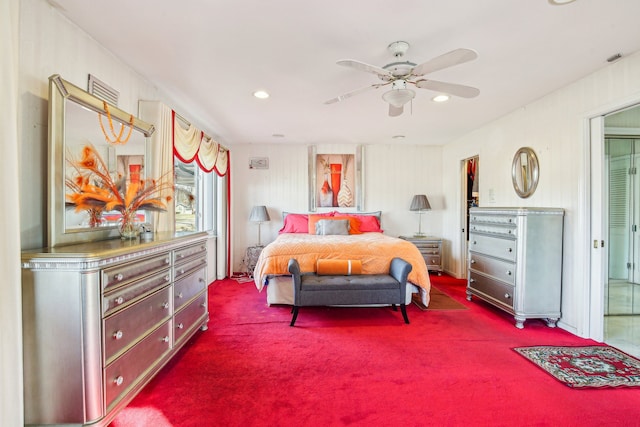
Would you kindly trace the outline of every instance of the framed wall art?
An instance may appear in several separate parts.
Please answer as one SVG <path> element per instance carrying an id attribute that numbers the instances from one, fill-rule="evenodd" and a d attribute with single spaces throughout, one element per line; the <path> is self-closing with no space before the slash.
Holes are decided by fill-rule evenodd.
<path id="1" fill-rule="evenodd" d="M 363 145 L 358 145 L 354 152 L 327 153 L 327 152 L 318 153 L 316 146 L 309 146 L 309 211 L 314 212 L 319 209 L 336 208 L 353 209 L 359 211 L 363 210 Z"/>

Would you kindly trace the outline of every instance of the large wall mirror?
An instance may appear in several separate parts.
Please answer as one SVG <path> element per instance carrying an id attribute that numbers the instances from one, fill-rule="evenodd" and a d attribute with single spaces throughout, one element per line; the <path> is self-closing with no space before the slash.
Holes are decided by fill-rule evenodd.
<path id="1" fill-rule="evenodd" d="M 512 166 L 512 179 L 514 188 L 518 196 L 522 198 L 527 198 L 535 192 L 538 183 L 539 175 L 539 166 L 538 159 L 534 151 L 528 147 L 521 147 L 516 153 L 513 159 Z"/>
<path id="2" fill-rule="evenodd" d="M 101 212 L 97 221 L 91 210 L 78 210 L 69 203 L 68 197 L 73 191 L 73 184 L 79 173 L 69 161 L 81 158 L 83 149 L 90 145 L 102 160 L 114 180 L 124 179 L 133 180 L 145 179 L 147 173 L 146 166 L 150 157 L 149 136 L 154 132 L 154 127 L 113 106 L 108 106 L 100 99 L 64 80 L 58 75 L 52 75 L 49 84 L 49 208 L 48 246 L 53 247 L 68 244 L 101 240 L 119 237 L 117 225 L 121 215 L 118 211 Z M 146 213 L 142 211 L 139 213 L 141 222 L 147 222 Z"/>

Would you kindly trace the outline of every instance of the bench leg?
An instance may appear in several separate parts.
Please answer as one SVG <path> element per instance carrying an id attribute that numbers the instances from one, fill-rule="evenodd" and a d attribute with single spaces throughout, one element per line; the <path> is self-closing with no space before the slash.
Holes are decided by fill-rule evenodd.
<path id="1" fill-rule="evenodd" d="M 401 304 L 400 306 L 403 317 L 406 324 L 408 324 L 410 323 L 408 318 L 406 310 L 406 306 L 405 304 Z"/>
<path id="2" fill-rule="evenodd" d="M 397 309 L 396 304 L 392 304 L 392 307 L 393 311 L 397 311 Z"/>
<path id="3" fill-rule="evenodd" d="M 292 311 L 293 314 L 290 326 L 293 327 L 296 321 L 298 314 L 299 307 L 297 306 L 293 306 Z"/>

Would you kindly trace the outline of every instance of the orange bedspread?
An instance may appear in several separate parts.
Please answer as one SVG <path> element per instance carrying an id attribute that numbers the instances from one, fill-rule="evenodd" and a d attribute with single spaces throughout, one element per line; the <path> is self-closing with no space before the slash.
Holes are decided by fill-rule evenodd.
<path id="1" fill-rule="evenodd" d="M 291 233 L 280 234 L 275 241 L 267 245 L 262 251 L 258 259 L 254 272 L 254 280 L 258 290 L 262 290 L 266 279 L 270 275 L 288 275 L 288 262 L 290 258 L 296 258 L 300 265 L 301 272 L 315 272 L 317 259 L 357 259 L 362 261 L 362 274 L 388 274 L 391 258 L 396 257 L 403 258 L 412 265 L 412 269 L 407 280 L 424 289 L 428 296 L 430 288 L 430 282 L 427 268 L 423 257 L 415 245 L 405 240 L 374 232 L 355 235 L 313 235 L 301 233 Z"/>

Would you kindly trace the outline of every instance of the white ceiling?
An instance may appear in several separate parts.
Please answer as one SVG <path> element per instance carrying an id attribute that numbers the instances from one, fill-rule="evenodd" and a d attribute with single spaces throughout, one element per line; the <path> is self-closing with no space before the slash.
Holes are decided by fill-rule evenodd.
<path id="1" fill-rule="evenodd" d="M 441 145 L 601 68 L 609 65 L 605 59 L 617 53 L 627 55 L 640 50 L 640 0 L 581 0 L 562 6 L 551 6 L 547 0 L 320 0 L 111 0 L 107 3 L 81 0 L 50 0 L 60 11 L 108 49 L 183 105 L 189 111 L 177 111 L 199 124 L 225 144 L 248 143 L 289 143 L 312 144 L 343 143 L 399 143 L 393 135 L 406 135 L 401 143 Z M 419 64 L 456 48 L 469 48 L 479 53 L 477 60 L 428 74 L 428 78 L 478 87 L 481 95 L 473 99 L 455 98 L 441 105 L 430 101 L 436 93 L 418 88 L 416 98 L 401 117 L 388 117 L 388 105 L 380 98 L 386 89 L 371 90 L 329 106 L 323 102 L 349 91 L 380 82 L 376 75 L 336 65 L 338 59 L 353 59 L 380 67 L 394 60 L 386 46 L 399 39 L 411 43 L 405 59 Z M 272 96 L 265 101 L 251 96 L 257 89 L 267 90 Z"/>

